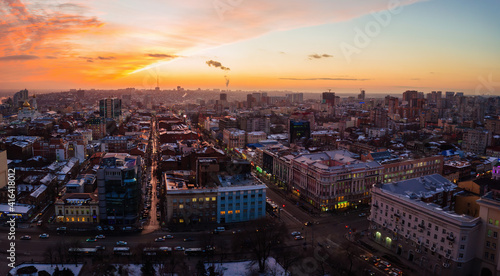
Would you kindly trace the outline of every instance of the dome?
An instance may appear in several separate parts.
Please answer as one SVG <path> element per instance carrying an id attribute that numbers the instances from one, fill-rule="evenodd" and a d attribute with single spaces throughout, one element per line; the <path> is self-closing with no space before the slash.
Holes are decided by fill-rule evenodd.
<path id="1" fill-rule="evenodd" d="M 23 104 L 23 107 L 30 107 L 30 105 L 26 100 Z"/>

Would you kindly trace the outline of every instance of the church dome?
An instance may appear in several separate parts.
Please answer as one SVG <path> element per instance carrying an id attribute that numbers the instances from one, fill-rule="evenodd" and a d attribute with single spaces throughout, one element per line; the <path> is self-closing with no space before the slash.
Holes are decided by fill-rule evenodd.
<path id="1" fill-rule="evenodd" d="M 30 105 L 26 100 L 23 104 L 23 107 L 30 107 Z"/>

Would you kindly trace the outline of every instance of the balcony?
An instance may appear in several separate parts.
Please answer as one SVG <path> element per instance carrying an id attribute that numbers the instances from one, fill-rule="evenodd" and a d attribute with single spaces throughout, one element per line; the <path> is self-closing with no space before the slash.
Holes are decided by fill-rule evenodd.
<path id="1" fill-rule="evenodd" d="M 455 239 L 455 237 L 453 236 L 447 236 L 447 239 L 450 241 L 454 241 Z"/>

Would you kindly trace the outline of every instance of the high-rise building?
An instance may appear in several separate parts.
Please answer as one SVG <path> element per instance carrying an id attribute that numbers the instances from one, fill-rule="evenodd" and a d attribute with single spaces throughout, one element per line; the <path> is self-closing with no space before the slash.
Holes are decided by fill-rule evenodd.
<path id="1" fill-rule="evenodd" d="M 289 139 L 290 143 L 297 143 L 302 138 L 309 139 L 310 137 L 311 130 L 310 126 L 310 122 L 305 120 L 296 121 L 294 120 L 289 120 Z"/>
<path id="2" fill-rule="evenodd" d="M 336 101 L 335 93 L 333 92 L 323 92 L 322 95 L 322 103 L 325 104 L 332 106 L 335 106 L 336 102 L 335 99 Z"/>
<path id="3" fill-rule="evenodd" d="M 365 90 L 361 90 L 360 93 L 359 95 L 358 93 L 358 100 L 363 101 L 365 100 Z"/>
<path id="4" fill-rule="evenodd" d="M 100 116 L 104 118 L 120 119 L 122 114 L 122 104 L 121 99 L 115 98 L 107 98 L 105 99 L 101 99 L 99 103 L 100 112 Z"/>
<path id="5" fill-rule="evenodd" d="M 220 96 L 220 101 L 223 102 L 227 101 L 227 94 L 225 93 L 221 93 Z"/>
<path id="6" fill-rule="evenodd" d="M 14 94 L 13 99 L 13 103 L 14 107 L 16 110 L 21 107 L 22 107 L 26 100 L 27 102 L 29 95 L 29 93 L 27 89 L 24 89 Z"/>
<path id="7" fill-rule="evenodd" d="M 463 134 L 462 150 L 478 154 L 484 154 L 487 147 L 491 145 L 491 134 L 488 130 L 474 129 L 470 129 Z"/>
<path id="8" fill-rule="evenodd" d="M 111 225 L 123 225 L 134 226 L 138 221 L 140 204 L 142 195 L 141 190 L 141 157 L 137 156 L 132 156 L 126 153 L 107 153 L 103 158 L 100 166 L 97 172 L 97 182 L 99 198 L 99 210 L 101 222 Z"/>

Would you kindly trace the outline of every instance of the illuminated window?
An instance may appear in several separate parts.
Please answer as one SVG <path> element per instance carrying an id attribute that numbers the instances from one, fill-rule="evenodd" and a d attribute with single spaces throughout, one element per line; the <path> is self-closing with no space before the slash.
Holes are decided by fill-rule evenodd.
<path id="1" fill-rule="evenodd" d="M 225 211 L 221 211 L 220 213 L 221 215 L 225 215 Z"/>
<path id="2" fill-rule="evenodd" d="M 210 199 L 211 198 L 207 197 L 206 196 L 205 201 L 210 201 Z"/>
<path id="3" fill-rule="evenodd" d="M 233 214 L 233 211 L 231 210 L 227 212 L 229 213 L 227 214 Z"/>
<path id="4" fill-rule="evenodd" d="M 240 210 L 235 210 L 235 213 L 238 214 L 240 213 Z"/>
<path id="5" fill-rule="evenodd" d="M 179 204 L 179 208 L 182 209 L 184 208 L 183 204 Z"/>
<path id="6" fill-rule="evenodd" d="M 212 197 L 212 201 L 216 201 L 216 197 Z"/>
<path id="7" fill-rule="evenodd" d="M 184 223 L 184 221 L 181 217 L 181 219 L 179 219 L 179 223 Z"/>
<path id="8" fill-rule="evenodd" d="M 72 223 L 73 222 L 75 221 L 73 216 L 71 219 Z"/>
<path id="9" fill-rule="evenodd" d="M 197 198 L 193 198 L 192 200 L 193 202 L 197 202 Z"/>

